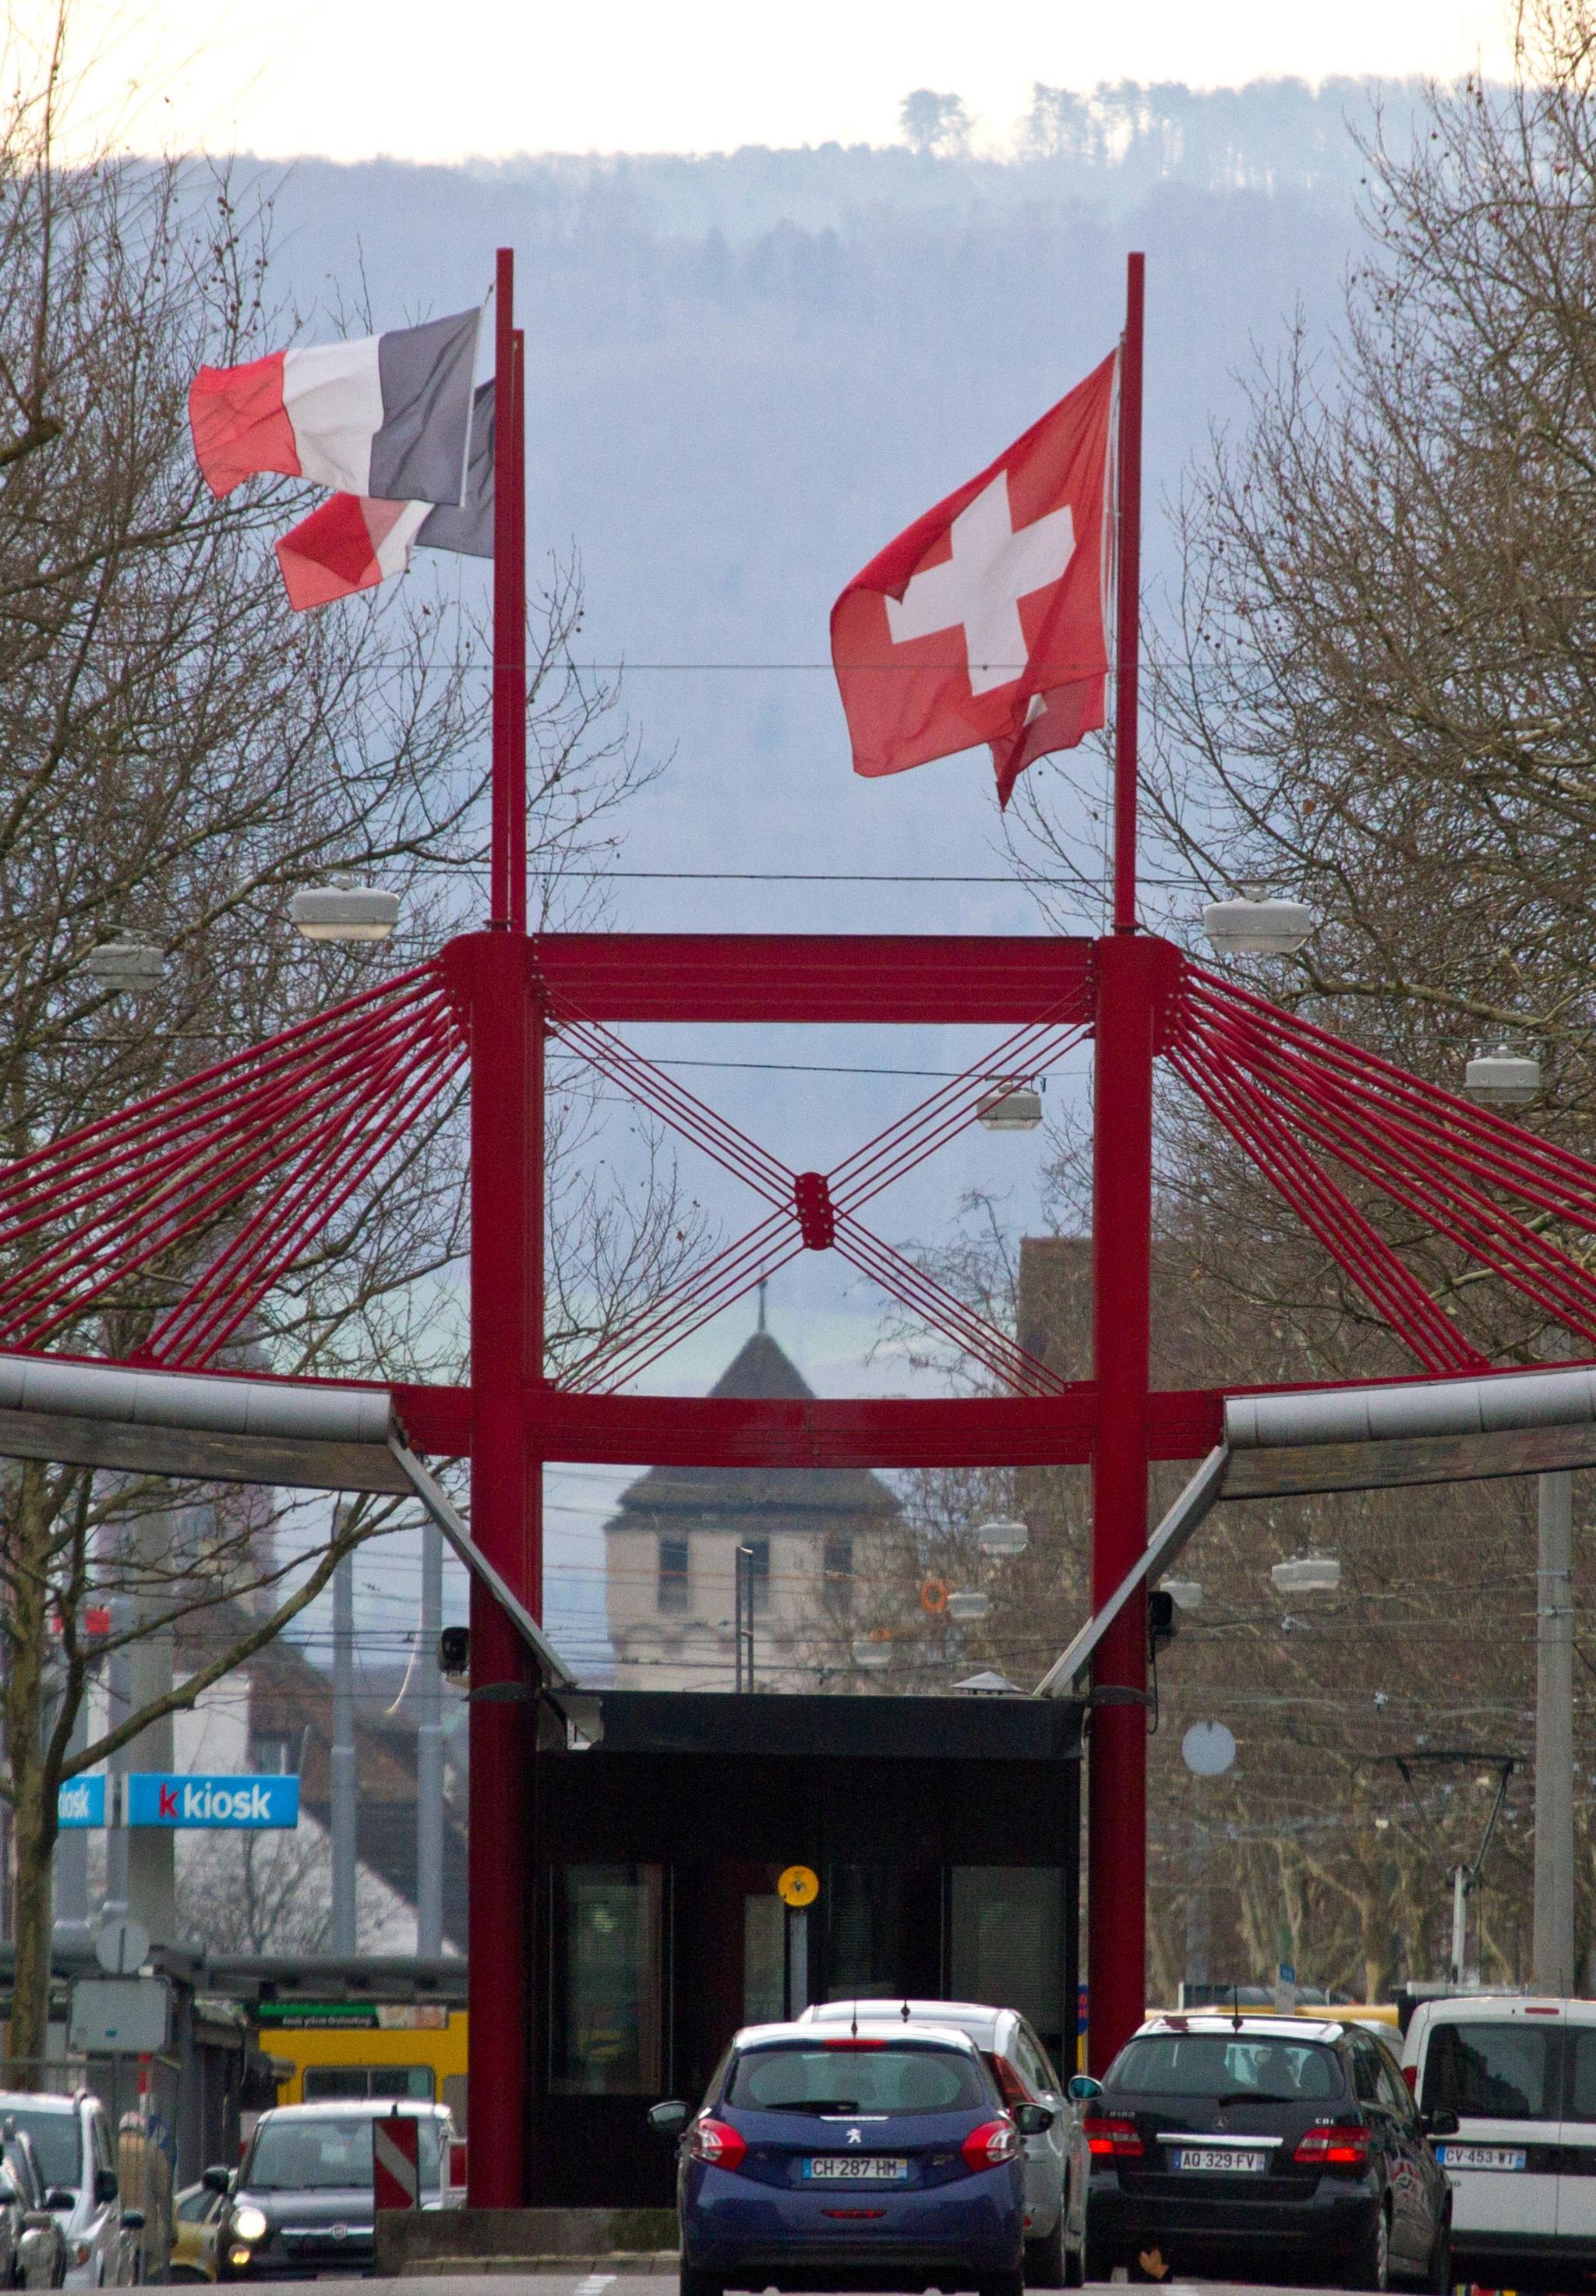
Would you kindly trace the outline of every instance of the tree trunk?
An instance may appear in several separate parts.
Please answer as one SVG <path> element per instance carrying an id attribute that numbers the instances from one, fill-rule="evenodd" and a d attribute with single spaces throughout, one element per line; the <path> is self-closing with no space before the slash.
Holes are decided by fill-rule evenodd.
<path id="1" fill-rule="evenodd" d="M 44 1469 L 31 1461 L 22 1466 L 13 1531 L 15 1543 L 10 1666 L 4 1697 L 13 1792 L 13 1904 L 15 1973 L 5 2078 L 8 2087 L 20 2089 L 40 2087 L 46 2053 L 51 1980 L 52 1873 L 57 1824 L 55 1770 L 45 1759 L 49 1628 L 46 1564 L 48 1540 Z"/>

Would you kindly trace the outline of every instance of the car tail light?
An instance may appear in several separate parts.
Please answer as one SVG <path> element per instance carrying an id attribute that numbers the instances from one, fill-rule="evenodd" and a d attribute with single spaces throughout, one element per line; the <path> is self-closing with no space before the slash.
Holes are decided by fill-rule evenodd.
<path id="1" fill-rule="evenodd" d="M 1004 2104 L 1010 2107 L 1034 2101 L 1024 2081 L 1010 2060 L 1001 2055 L 991 2055 L 987 2061 L 998 2084 Z"/>
<path id="2" fill-rule="evenodd" d="M 1083 2123 L 1090 2153 L 1094 2157 L 1138 2158 L 1143 2156 L 1143 2146 L 1134 2117 L 1120 2115 L 1086 2116 Z"/>
<path id="3" fill-rule="evenodd" d="M 1353 2168 L 1365 2166 L 1369 2156 L 1370 2132 L 1363 2124 L 1348 2123 L 1321 2126 L 1309 2129 L 1297 2144 L 1293 2158 L 1298 2164 L 1320 2167 Z"/>
<path id="4" fill-rule="evenodd" d="M 706 2114 L 694 2122 L 689 2140 L 688 2150 L 692 2158 L 727 2170 L 736 2170 L 746 2157 L 748 2148 L 744 2138 L 735 2128 Z"/>
<path id="5" fill-rule="evenodd" d="M 448 2181 L 451 2185 L 463 2189 L 469 2182 L 469 2152 L 466 2140 L 456 2138 L 451 2140 L 449 2146 Z"/>
<path id="6" fill-rule="evenodd" d="M 1005 2164 L 1020 2158 L 1019 2140 L 1013 2123 L 1005 2117 L 982 2124 L 969 2133 L 962 2145 L 962 2155 L 971 2169 L 978 2171 Z"/>
<path id="7" fill-rule="evenodd" d="M 1418 2069 L 1416 2065 L 1404 2065 L 1402 2069 L 1403 2077 L 1411 2093 L 1416 2095 Z"/>

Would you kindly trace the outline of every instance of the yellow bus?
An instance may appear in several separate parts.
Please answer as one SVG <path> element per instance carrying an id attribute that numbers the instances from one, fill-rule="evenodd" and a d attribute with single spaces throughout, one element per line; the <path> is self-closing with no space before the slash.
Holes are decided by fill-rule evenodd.
<path id="1" fill-rule="evenodd" d="M 337 2000 L 322 2002 L 262 2001 L 252 2007 L 261 2048 L 280 2065 L 277 2102 L 282 2104 L 338 2098 L 406 2096 L 430 2100 L 450 2106 L 458 2136 L 467 2136 L 467 2013 L 438 2004 L 403 2004 Z"/>

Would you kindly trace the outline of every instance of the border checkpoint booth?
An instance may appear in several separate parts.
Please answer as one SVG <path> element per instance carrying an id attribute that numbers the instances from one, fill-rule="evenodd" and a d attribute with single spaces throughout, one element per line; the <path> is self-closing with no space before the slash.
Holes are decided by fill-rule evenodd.
<path id="1" fill-rule="evenodd" d="M 999 1998 L 1023 2008 L 1067 2077 L 1075 2062 L 1079 1964 L 1080 1784 L 1084 1702 L 980 1693 L 930 1697 L 622 1692 L 580 1685 L 407 1440 L 389 1390 L 178 1374 L 57 1359 L 0 1355 L 0 1456 L 37 1456 L 123 1471 L 413 1496 L 512 1628 L 530 1661 L 531 1684 L 503 1684 L 520 1747 L 515 1789 L 526 1804 L 532 1857 L 518 1884 L 532 1994 L 524 2035 L 530 2200 L 552 2207 L 668 2207 L 674 2194 L 674 2154 L 646 2126 L 647 2107 L 669 2095 L 698 2095 L 736 2028 L 846 1995 Z M 807 1867 L 820 1883 L 812 1905 L 788 1906 L 775 1886 L 791 1866 Z"/>

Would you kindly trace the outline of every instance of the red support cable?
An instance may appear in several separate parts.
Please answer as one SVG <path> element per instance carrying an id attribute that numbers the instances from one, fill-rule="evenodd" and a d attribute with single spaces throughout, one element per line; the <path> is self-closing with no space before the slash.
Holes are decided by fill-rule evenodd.
<path id="1" fill-rule="evenodd" d="M 1596 1339 L 1596 1283 L 1579 1264 L 1469 1182 L 1466 1159 L 1442 1164 L 1423 1128 L 1333 1084 L 1299 1054 L 1260 1046 L 1251 1032 L 1237 1034 L 1222 1020 L 1209 1023 L 1207 1042 L 1213 1044 L 1216 1029 L 1262 1084 L 1267 1081 L 1322 1144 L 1489 1269 L 1584 1335 Z"/>
<path id="2" fill-rule="evenodd" d="M 1371 1225 L 1277 1120 L 1268 1103 L 1232 1070 L 1204 1070 L 1184 1048 L 1169 1055 L 1176 1071 L 1263 1172 L 1346 1274 L 1428 1370 L 1438 1374 L 1479 1369 L 1484 1364 Z"/>

